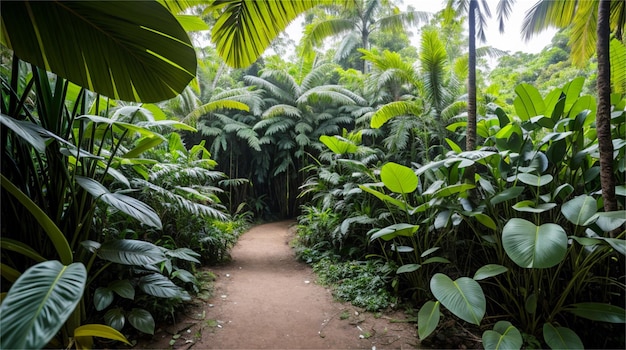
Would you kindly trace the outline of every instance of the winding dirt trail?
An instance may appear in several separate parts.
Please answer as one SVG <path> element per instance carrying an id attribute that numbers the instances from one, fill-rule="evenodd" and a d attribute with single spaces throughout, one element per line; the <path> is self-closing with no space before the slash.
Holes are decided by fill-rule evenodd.
<path id="1" fill-rule="evenodd" d="M 329 290 L 315 283 L 315 276 L 310 267 L 297 261 L 288 242 L 294 237 L 290 227 L 294 222 L 277 222 L 254 227 L 242 236 L 232 252 L 232 261 L 228 264 L 211 270 L 217 275 L 214 296 L 198 310 L 197 317 L 179 322 L 176 329 L 163 330 L 153 338 L 158 343 L 149 344 L 150 348 L 200 349 L 414 349 L 418 343 L 414 324 L 404 323 L 391 323 L 392 319 L 405 319 L 401 311 L 375 318 L 371 313 L 365 313 L 349 304 L 334 302 Z"/>

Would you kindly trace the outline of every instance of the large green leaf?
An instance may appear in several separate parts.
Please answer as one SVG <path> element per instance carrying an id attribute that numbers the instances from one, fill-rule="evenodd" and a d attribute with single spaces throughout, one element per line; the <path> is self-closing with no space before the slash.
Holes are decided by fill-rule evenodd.
<path id="1" fill-rule="evenodd" d="M 418 178 L 414 171 L 410 168 L 390 161 L 381 167 L 380 174 L 381 179 L 386 187 L 393 192 L 403 194 L 411 193 L 417 189 L 418 183 Z"/>
<path id="2" fill-rule="evenodd" d="M 596 321 L 615 323 L 626 323 L 626 310 L 617 306 L 604 303 L 587 302 L 583 303 L 579 303 L 571 305 L 565 309 L 578 316 Z"/>
<path id="3" fill-rule="evenodd" d="M 111 327 L 105 325 L 97 324 L 87 324 L 77 327 L 74 331 L 74 336 L 77 340 L 81 338 L 90 337 L 98 337 L 120 341 L 130 345 L 132 344 L 127 340 L 125 336 L 115 329 Z"/>
<path id="4" fill-rule="evenodd" d="M 580 195 L 570 200 L 562 205 L 561 211 L 566 218 L 573 224 L 581 226 L 585 224 L 597 211 L 597 201 L 593 197 L 586 195 Z"/>
<path id="5" fill-rule="evenodd" d="M 369 241 L 373 241 L 378 238 L 382 238 L 383 240 L 388 241 L 396 237 L 400 236 L 404 236 L 409 237 L 413 236 L 418 229 L 420 225 L 415 225 L 404 223 L 397 223 L 399 224 L 394 224 L 381 229 L 372 234 Z"/>
<path id="6" fill-rule="evenodd" d="M 69 1 L 5 1 L 1 7 L 2 23 L 2 42 L 14 51 L 18 57 L 89 89 L 112 98 L 130 101 L 156 102 L 174 97 L 182 91 L 195 76 L 197 63 L 194 49 L 187 34 L 175 17 L 162 5 L 153 1 Z"/>
<path id="7" fill-rule="evenodd" d="M 0 322 L 1 342 L 4 349 L 38 349 L 46 345 L 57 333 L 71 314 L 82 297 L 87 277 L 87 271 L 82 263 L 74 263 L 66 266 L 57 261 L 46 261 L 33 266 L 24 272 L 11 288 L 0 306 Z"/>
<path id="8" fill-rule="evenodd" d="M 105 260 L 121 264 L 141 266 L 154 265 L 167 259 L 163 251 L 153 244 L 148 242 L 136 240 L 125 239 L 123 240 L 114 240 L 103 243 L 97 252 L 99 257 Z"/>
<path id="9" fill-rule="evenodd" d="M 517 328 L 507 321 L 500 321 L 495 324 L 494 329 L 485 331 L 482 336 L 483 344 L 485 350 L 516 349 L 520 349 L 523 344 L 523 339 L 521 334 Z"/>
<path id="10" fill-rule="evenodd" d="M 446 308 L 458 317 L 472 324 L 479 325 L 486 311 L 486 299 L 481 287 L 475 280 L 467 277 L 462 277 L 454 281 L 447 276 L 441 273 L 437 273 L 431 278 L 430 287 L 433 294 Z"/>
<path id="11" fill-rule="evenodd" d="M 281 32 L 300 14 L 325 1 L 323 0 L 287 1 L 228 0 L 217 0 L 205 11 L 222 11 L 212 30 L 212 41 L 216 44 L 217 50 L 226 63 L 234 67 L 245 67 L 253 64 L 275 38 Z"/>
<path id="12" fill-rule="evenodd" d="M 372 194 L 378 198 L 383 201 L 394 205 L 406 211 L 409 206 L 408 205 L 408 204 L 384 193 L 374 189 L 370 187 L 372 184 L 367 184 L 365 185 L 359 185 L 359 188 L 364 191 L 369 193 Z"/>
<path id="13" fill-rule="evenodd" d="M 514 101 L 515 110 L 522 121 L 526 121 L 535 116 L 542 115 L 545 109 L 545 104 L 537 88 L 527 83 L 518 84 L 515 89 L 517 96 Z"/>
<path id="14" fill-rule="evenodd" d="M 155 326 L 155 322 L 153 317 L 150 312 L 144 309 L 134 308 L 127 315 L 129 323 L 135 328 L 140 331 L 147 334 L 154 334 Z"/>
<path id="15" fill-rule="evenodd" d="M 439 301 L 427 301 L 418 312 L 418 332 L 419 338 L 423 340 L 425 338 L 431 334 L 436 328 L 440 320 Z"/>
<path id="16" fill-rule="evenodd" d="M 158 297 L 165 298 L 180 298 L 184 300 L 189 300 L 190 298 L 188 294 L 182 289 L 176 285 L 168 278 L 160 274 L 154 273 L 140 277 L 138 283 L 139 288 L 147 294 Z"/>
<path id="17" fill-rule="evenodd" d="M 123 309 L 119 308 L 114 308 L 107 311 L 104 316 L 105 323 L 111 327 L 119 331 L 124 327 L 125 323 L 125 315 Z"/>
<path id="18" fill-rule="evenodd" d="M 417 104 L 411 101 L 395 101 L 384 105 L 380 108 L 372 115 L 370 124 L 372 128 L 379 128 L 383 125 L 389 120 L 395 117 L 405 115 L 411 115 L 415 116 L 420 115 L 421 111 Z"/>
<path id="19" fill-rule="evenodd" d="M 340 136 L 335 135 L 335 136 L 322 135 L 319 139 L 322 143 L 328 147 L 331 151 L 337 154 L 355 153 L 358 148 L 354 143 Z"/>
<path id="20" fill-rule="evenodd" d="M 504 248 L 508 256 L 518 265 L 525 268 L 548 268 L 556 265 L 562 261 L 566 254 L 567 246 L 567 234 L 561 226 L 549 223 L 537 226 L 526 220 L 518 218 L 513 218 L 507 222 L 503 229 L 502 239 Z"/>
<path id="21" fill-rule="evenodd" d="M 132 197 L 119 193 L 113 193 L 101 184 L 95 180 L 87 177 L 77 176 L 76 181 L 79 185 L 96 198 L 101 200 L 107 204 L 127 214 L 141 222 L 147 225 L 160 229 L 163 227 L 160 219 L 156 212 L 148 205 Z"/>
<path id="22" fill-rule="evenodd" d="M 568 328 L 564 327 L 555 327 L 549 323 L 545 323 L 543 327 L 543 333 L 544 339 L 547 345 L 552 349 L 584 349 L 584 346 L 582 342 L 575 332 Z"/>
<path id="23" fill-rule="evenodd" d="M 103 287 L 98 287 L 94 293 L 94 305 L 97 311 L 100 311 L 105 309 L 113 302 L 114 298 L 113 291 L 107 288 Z"/>
<path id="24" fill-rule="evenodd" d="M 500 274 L 505 273 L 509 269 L 504 266 L 496 264 L 487 264 L 478 269 L 475 273 L 473 279 L 477 281 L 496 276 Z"/>

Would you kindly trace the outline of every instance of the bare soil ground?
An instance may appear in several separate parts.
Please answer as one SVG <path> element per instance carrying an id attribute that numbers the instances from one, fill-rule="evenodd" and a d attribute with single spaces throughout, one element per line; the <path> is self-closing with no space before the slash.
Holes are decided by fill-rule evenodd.
<path id="1" fill-rule="evenodd" d="M 293 237 L 292 222 L 277 222 L 254 227 L 242 236 L 232 252 L 232 261 L 228 264 L 210 270 L 217 275 L 213 297 L 205 302 L 201 302 L 174 325 L 161 327 L 149 342 L 141 343 L 136 347 L 157 349 L 413 349 L 419 346 L 414 323 L 400 322 L 406 318 L 402 311 L 387 312 L 380 314 L 367 313 L 349 304 L 334 301 L 330 290 L 315 283 L 316 278 L 310 267 L 296 260 L 289 243 Z"/>

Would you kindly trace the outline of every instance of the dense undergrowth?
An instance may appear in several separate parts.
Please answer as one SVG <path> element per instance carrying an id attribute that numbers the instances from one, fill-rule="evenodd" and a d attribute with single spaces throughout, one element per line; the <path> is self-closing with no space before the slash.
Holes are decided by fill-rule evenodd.
<path id="1" fill-rule="evenodd" d="M 620 348 L 624 346 L 623 326 L 625 291 L 624 279 L 624 209 L 625 188 L 621 184 L 617 189 L 621 211 L 602 212 L 593 96 L 579 94 L 584 83 L 581 77 L 543 96 L 529 84 L 517 86 L 514 115 L 495 105 L 489 106 L 489 113 L 478 122 L 478 130 L 485 143 L 475 151 L 465 151 L 451 139 L 445 139 L 449 150 L 430 159 L 414 158 L 401 164 L 371 155 L 379 154 L 357 138 L 336 137 L 321 156 L 319 169 L 303 188 L 313 199 L 303 207 L 299 218 L 298 257 L 312 264 L 322 281 L 334 284 L 337 297 L 370 309 L 385 308 L 390 296 L 419 309 L 418 332 L 421 340 L 443 330 L 438 326 L 443 306 L 452 313 L 447 316 L 478 326 L 484 347 L 491 347 L 493 341 L 504 341 L 511 346 L 528 348 L 555 347 L 555 336 L 569 346 L 584 346 L 594 348 Z M 615 95 L 612 119 L 616 183 L 625 183 L 625 100 Z M 352 290 L 368 291 L 371 301 L 363 303 L 362 295 Z M 463 123 L 452 124 L 447 129 L 453 131 Z"/>

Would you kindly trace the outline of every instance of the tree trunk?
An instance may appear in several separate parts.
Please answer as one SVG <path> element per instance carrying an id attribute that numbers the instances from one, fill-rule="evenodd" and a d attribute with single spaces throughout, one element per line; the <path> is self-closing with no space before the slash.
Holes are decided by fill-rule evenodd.
<path id="1" fill-rule="evenodd" d="M 467 87 L 468 98 L 467 109 L 468 107 L 467 116 L 466 139 L 466 150 L 469 151 L 474 150 L 476 145 L 476 124 L 477 120 L 476 103 L 476 22 L 476 15 L 475 13 L 477 4 L 475 0 L 470 0 L 468 17 L 469 27 L 469 67 Z"/>
<path id="2" fill-rule="evenodd" d="M 613 167 L 613 157 L 614 149 L 611 136 L 611 113 L 610 96 L 611 92 L 610 79 L 609 43 L 610 37 L 609 19 L 611 2 L 607 0 L 600 0 L 598 10 L 597 37 L 597 54 L 598 62 L 597 85 L 597 106 L 596 123 L 597 135 L 600 157 L 600 176 L 605 212 L 617 210 L 617 203 L 615 193 L 615 181 Z M 615 236 L 612 231 L 611 236 Z"/>

